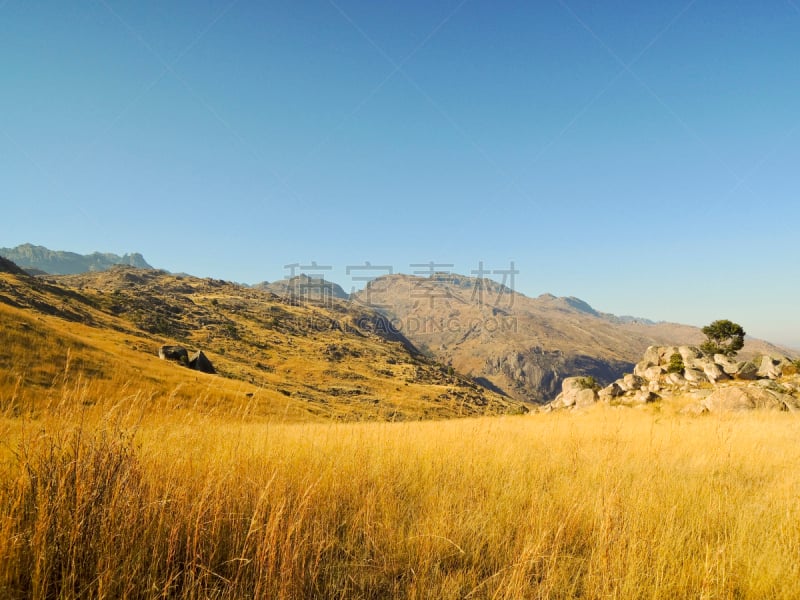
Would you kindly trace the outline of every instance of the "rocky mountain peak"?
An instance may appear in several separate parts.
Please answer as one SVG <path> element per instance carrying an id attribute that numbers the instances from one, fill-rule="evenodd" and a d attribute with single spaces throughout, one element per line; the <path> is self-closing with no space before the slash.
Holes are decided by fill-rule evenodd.
<path id="1" fill-rule="evenodd" d="M 57 251 L 41 246 L 26 243 L 12 248 L 0 248 L 0 255 L 14 262 L 24 270 L 33 270 L 55 275 L 64 275 L 106 270 L 115 265 L 121 264 L 143 269 L 153 269 L 140 253 L 125 254 L 121 256 L 111 253 L 104 253 L 96 252 L 84 255 L 65 251 Z"/>

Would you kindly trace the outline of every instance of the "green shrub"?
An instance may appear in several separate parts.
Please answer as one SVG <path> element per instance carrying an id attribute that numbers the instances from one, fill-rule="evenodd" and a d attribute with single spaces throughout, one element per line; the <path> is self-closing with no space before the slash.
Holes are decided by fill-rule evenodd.
<path id="1" fill-rule="evenodd" d="M 585 376 L 577 380 L 578 386 L 582 389 L 591 389 L 597 391 L 601 389 L 599 382 L 592 376 Z"/>
<path id="2" fill-rule="evenodd" d="M 670 356 L 670 360 L 667 369 L 667 373 L 682 373 L 685 367 L 683 359 L 680 353 L 676 352 Z"/>

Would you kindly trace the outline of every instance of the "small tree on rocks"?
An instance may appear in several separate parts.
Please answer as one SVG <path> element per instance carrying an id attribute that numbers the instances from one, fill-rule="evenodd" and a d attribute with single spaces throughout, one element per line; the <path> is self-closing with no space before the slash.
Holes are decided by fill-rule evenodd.
<path id="1" fill-rule="evenodd" d="M 715 354 L 723 354 L 730 357 L 735 356 L 739 350 L 743 347 L 745 332 L 741 325 L 732 322 L 728 320 L 717 320 L 702 328 L 703 333 L 708 338 L 700 347 L 701 351 L 708 356 L 712 356 Z"/>

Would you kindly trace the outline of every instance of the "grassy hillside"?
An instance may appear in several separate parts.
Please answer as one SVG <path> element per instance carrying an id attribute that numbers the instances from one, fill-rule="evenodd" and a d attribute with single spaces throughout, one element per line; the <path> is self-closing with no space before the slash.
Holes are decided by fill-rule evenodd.
<path id="1" fill-rule="evenodd" d="M 54 401 L 51 397 L 66 381 L 90 387 L 81 402 L 94 403 L 106 392 L 113 395 L 120 387 L 135 388 L 138 393 L 176 408 L 198 407 L 219 412 L 248 411 L 255 415 L 287 419 L 394 420 L 447 417 L 522 411 L 524 407 L 483 388 L 419 354 L 400 338 L 392 339 L 370 330 L 372 313 L 340 303 L 331 306 L 291 305 L 270 294 L 223 282 L 120 267 L 107 272 L 45 280 L 0 272 L 0 402 L 22 413 Z M 203 374 L 156 358 L 159 345 L 178 343 L 190 349 L 203 349 L 217 367 L 218 376 Z"/>

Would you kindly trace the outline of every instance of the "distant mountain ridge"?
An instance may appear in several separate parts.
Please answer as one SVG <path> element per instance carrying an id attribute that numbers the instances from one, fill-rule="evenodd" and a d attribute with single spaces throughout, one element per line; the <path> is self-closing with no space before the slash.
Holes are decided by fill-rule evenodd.
<path id="1" fill-rule="evenodd" d="M 127 253 L 121 256 L 116 254 L 95 252 L 87 255 L 83 255 L 72 252 L 51 250 L 43 246 L 39 246 L 27 243 L 11 248 L 0 248 L 0 256 L 12 261 L 21 268 L 34 274 L 41 272 L 56 275 L 65 275 L 99 271 L 104 271 L 115 265 L 120 264 L 145 269 L 153 269 L 140 253 Z"/>
<path id="2" fill-rule="evenodd" d="M 313 277 L 306 274 L 301 274 L 290 278 L 276 281 L 270 283 L 266 281 L 250 286 L 254 289 L 270 292 L 278 296 L 287 297 L 304 300 L 315 300 L 336 299 L 347 300 L 349 296 L 342 287 L 335 283 L 320 277 Z"/>
<path id="3" fill-rule="evenodd" d="M 629 372 L 648 346 L 697 345 L 705 338 L 698 327 L 605 313 L 596 310 L 584 301 L 574 297 L 558 297 L 551 294 L 529 297 L 493 281 L 452 274 L 425 278 L 396 273 L 376 279 L 354 297 L 362 305 L 371 306 L 386 315 L 387 325 L 405 335 L 413 344 L 441 362 L 510 397 L 529 402 L 543 403 L 556 397 L 565 376 L 592 376 L 605 385 Z M 786 354 L 785 349 L 748 337 L 743 357 L 759 354 Z"/>

